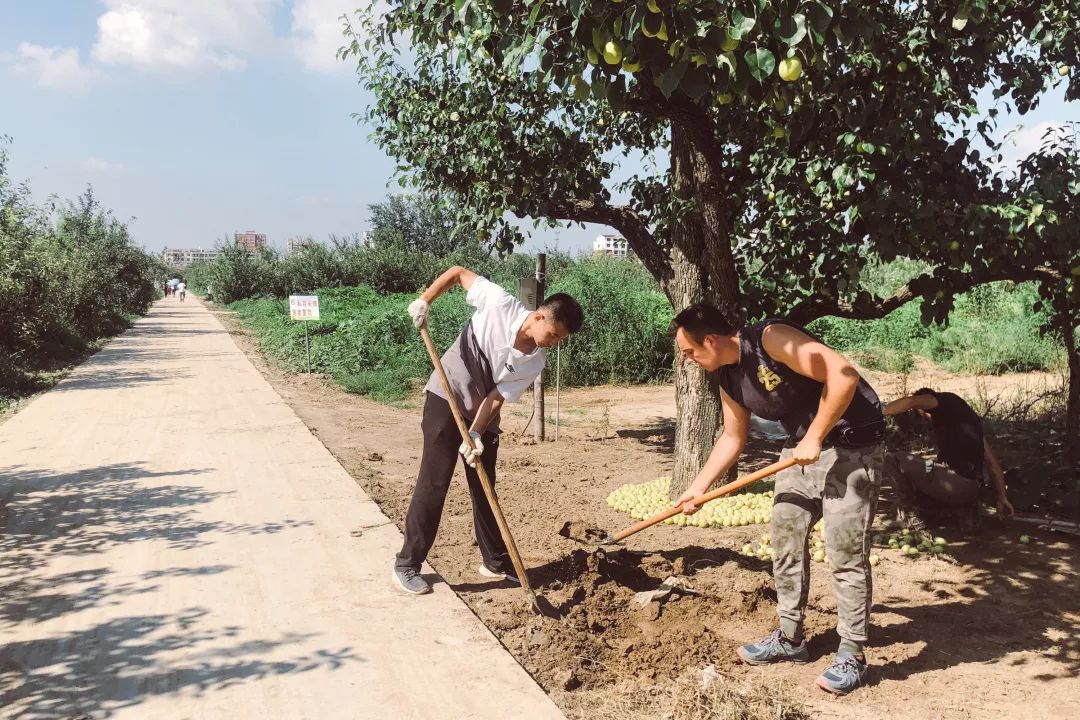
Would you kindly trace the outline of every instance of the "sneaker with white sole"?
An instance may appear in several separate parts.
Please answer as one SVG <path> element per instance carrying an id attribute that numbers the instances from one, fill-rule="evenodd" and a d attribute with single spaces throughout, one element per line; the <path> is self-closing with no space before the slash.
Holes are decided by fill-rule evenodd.
<path id="1" fill-rule="evenodd" d="M 807 646 L 805 640 L 795 643 L 784 636 L 781 630 L 777 629 L 770 635 L 754 643 L 750 643 L 737 648 L 737 654 L 742 661 L 751 665 L 763 665 L 787 661 L 799 663 L 806 663 L 809 659 Z"/>
<path id="2" fill-rule="evenodd" d="M 865 660 L 845 650 L 841 650 L 836 655 L 832 665 L 823 672 L 817 679 L 817 685 L 824 690 L 837 695 L 844 695 L 865 684 L 868 672 L 868 667 Z"/>
<path id="3" fill-rule="evenodd" d="M 478 568 L 478 573 L 483 576 L 489 578 L 508 581 L 509 583 L 520 585 L 520 581 L 516 576 L 509 572 L 502 572 L 489 569 L 485 564 L 481 564 Z"/>
<path id="4" fill-rule="evenodd" d="M 416 595 L 426 594 L 432 591 L 431 586 L 421 577 L 419 572 L 412 568 L 395 568 L 392 573 L 392 577 L 396 585 L 405 592 Z"/>

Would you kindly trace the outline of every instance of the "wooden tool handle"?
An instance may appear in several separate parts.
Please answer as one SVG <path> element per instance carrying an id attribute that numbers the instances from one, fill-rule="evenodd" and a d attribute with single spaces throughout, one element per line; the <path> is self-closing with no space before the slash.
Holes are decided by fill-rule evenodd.
<path id="1" fill-rule="evenodd" d="M 692 500 L 694 504 L 699 506 L 707 502 L 745 487 L 796 464 L 792 457 L 779 461 L 737 480 L 697 497 Z M 612 537 L 612 541 L 620 541 L 636 533 L 681 513 L 681 506 L 674 506 L 621 531 Z"/>
<path id="2" fill-rule="evenodd" d="M 535 594 L 530 584 L 521 558 L 490 481 L 482 464 L 479 460 L 475 467 L 485 494 L 491 507 L 521 585 L 529 596 L 533 605 L 538 606 Z M 454 392 L 450 386 L 438 353 L 435 347 L 425 323 L 419 330 L 443 389 L 464 443 L 471 449 L 475 449 L 475 445 L 462 416 Z"/>

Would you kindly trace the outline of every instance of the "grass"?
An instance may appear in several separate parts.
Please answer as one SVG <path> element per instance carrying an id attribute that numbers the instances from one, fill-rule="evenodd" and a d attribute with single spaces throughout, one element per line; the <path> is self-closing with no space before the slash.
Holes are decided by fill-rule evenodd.
<path id="1" fill-rule="evenodd" d="M 665 331 L 672 313 L 661 293 L 648 290 L 643 270 L 634 265 L 612 261 L 588 261 L 576 264 L 555 281 L 549 292 L 569 292 L 583 304 L 586 320 L 582 331 L 562 345 L 560 379 L 564 386 L 622 383 L 635 384 L 670 380 L 674 349 Z M 312 370 L 330 376 L 347 391 L 367 395 L 380 402 L 397 403 L 410 396 L 429 376 L 432 366 L 419 336 L 407 314 L 407 306 L 416 296 L 412 293 L 383 294 L 365 286 L 318 290 L 321 320 L 309 322 Z M 288 371 L 301 372 L 307 369 L 303 322 L 289 320 L 287 302 L 280 298 L 257 298 L 238 301 L 229 305 L 252 330 L 262 349 Z M 453 342 L 473 312 L 461 290 L 454 290 L 439 298 L 429 317 L 429 328 L 436 347 L 445 351 Z"/>
<path id="2" fill-rule="evenodd" d="M 809 720 L 813 717 L 782 685 L 739 681 L 721 676 L 704 683 L 700 672 L 689 673 L 670 683 L 647 685 L 633 679 L 626 679 L 602 690 L 581 692 L 577 700 L 581 708 L 577 716 L 583 720 L 696 720 Z"/>
<path id="3" fill-rule="evenodd" d="M 823 317 L 808 326 L 829 344 L 871 369 L 901 373 L 913 370 L 916 356 L 925 357 L 951 373 L 991 375 L 1013 372 L 1060 369 L 1065 363 L 1064 345 L 1041 331 L 1048 325 L 1046 316 L 1035 308 L 1038 297 L 1034 284 L 1001 283 L 986 284 L 960 296 L 946 326 L 926 326 L 921 323 L 919 302 L 908 303 L 881 320 L 863 321 Z"/>
<path id="4" fill-rule="evenodd" d="M 884 318 L 868 322 L 825 317 L 809 325 L 825 341 L 870 369 L 898 373 L 910 372 L 920 356 L 953 373 L 993 374 L 1062 368 L 1065 352 L 1056 338 L 1042 334 L 1048 318 L 1036 308 L 1037 290 L 1033 284 L 993 283 L 959 296 L 946 326 L 923 326 L 918 301 L 909 303 Z M 565 291 L 579 300 L 585 311 L 584 329 L 562 346 L 561 380 L 564 386 L 658 383 L 671 381 L 674 360 L 672 343 L 665 331 L 674 311 L 641 264 L 603 259 L 560 263 L 551 273 L 549 292 Z M 322 320 L 309 323 L 313 371 L 328 375 L 347 390 L 387 403 L 399 403 L 414 393 L 430 374 L 430 362 L 405 310 L 414 292 L 388 293 L 363 285 L 320 289 Z M 289 319 L 285 299 L 265 297 L 241 300 L 230 305 L 253 330 L 264 351 L 289 371 L 306 371 L 303 324 Z M 472 312 L 461 291 L 452 291 L 437 301 L 429 324 L 437 348 L 448 348 Z M 924 269 L 918 262 L 898 261 L 868 266 L 862 279 L 865 289 L 885 296 Z M 516 281 L 509 277 L 496 277 L 507 290 L 516 291 Z"/>

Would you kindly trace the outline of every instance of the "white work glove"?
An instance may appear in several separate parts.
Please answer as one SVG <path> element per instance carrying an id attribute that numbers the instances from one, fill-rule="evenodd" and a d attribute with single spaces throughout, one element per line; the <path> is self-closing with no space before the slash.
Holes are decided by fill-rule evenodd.
<path id="1" fill-rule="evenodd" d="M 475 449 L 470 449 L 467 443 L 462 442 L 459 448 L 459 452 L 470 467 L 475 467 L 484 450 L 484 446 L 481 440 L 480 434 L 474 431 L 469 432 Z"/>
<path id="2" fill-rule="evenodd" d="M 430 307 L 429 303 L 420 296 L 408 306 L 408 312 L 416 328 L 422 328 L 426 322 Z"/>

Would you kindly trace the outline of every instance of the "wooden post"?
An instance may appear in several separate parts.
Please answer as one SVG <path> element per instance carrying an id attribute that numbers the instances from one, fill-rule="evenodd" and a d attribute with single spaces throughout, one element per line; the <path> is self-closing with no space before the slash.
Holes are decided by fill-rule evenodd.
<path id="1" fill-rule="evenodd" d="M 543 380 L 543 370 L 534 381 L 534 414 L 536 421 L 534 428 L 534 436 L 537 442 L 545 441 L 545 410 Z M 546 253 L 538 253 L 536 258 L 537 302 L 538 307 L 544 302 L 546 291 Z"/>

